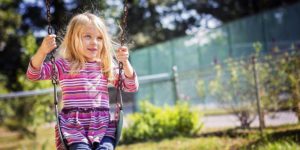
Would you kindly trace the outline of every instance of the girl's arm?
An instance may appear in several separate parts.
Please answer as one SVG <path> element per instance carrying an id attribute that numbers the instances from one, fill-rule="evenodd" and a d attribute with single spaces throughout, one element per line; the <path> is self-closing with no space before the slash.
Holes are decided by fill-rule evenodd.
<path id="1" fill-rule="evenodd" d="M 128 60 L 124 63 L 123 62 L 123 67 L 125 76 L 129 78 L 133 78 L 134 77 L 134 73 L 133 68 Z"/>
<path id="2" fill-rule="evenodd" d="M 55 35 L 49 35 L 44 38 L 42 43 L 35 55 L 31 58 L 27 71 L 26 75 L 29 80 L 35 80 L 50 79 L 52 68 L 50 63 L 43 63 L 48 53 L 52 51 L 55 47 L 56 49 Z"/>
<path id="3" fill-rule="evenodd" d="M 128 48 L 123 46 L 124 47 L 119 48 L 116 54 L 116 57 L 118 61 L 123 63 L 124 75 L 125 76 L 124 81 L 124 91 L 129 92 L 136 92 L 138 89 L 139 84 L 138 81 L 136 74 L 133 68 L 128 59 L 129 57 L 129 55 Z"/>

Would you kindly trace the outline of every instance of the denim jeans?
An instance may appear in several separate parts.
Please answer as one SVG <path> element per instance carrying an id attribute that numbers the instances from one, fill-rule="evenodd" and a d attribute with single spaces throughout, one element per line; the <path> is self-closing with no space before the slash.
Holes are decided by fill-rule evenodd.
<path id="1" fill-rule="evenodd" d="M 100 143 L 94 143 L 93 147 L 90 147 L 92 146 L 85 143 L 75 143 L 70 145 L 70 150 L 114 150 L 114 143 L 115 143 L 113 138 L 105 136 Z"/>

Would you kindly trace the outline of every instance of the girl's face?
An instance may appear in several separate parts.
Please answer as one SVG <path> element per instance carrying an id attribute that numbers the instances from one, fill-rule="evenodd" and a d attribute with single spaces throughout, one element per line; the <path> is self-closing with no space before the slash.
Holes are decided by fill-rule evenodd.
<path id="1" fill-rule="evenodd" d="M 100 32 L 94 25 L 90 24 L 82 29 L 81 39 L 83 47 L 83 54 L 87 61 L 90 62 L 98 61 L 99 57 L 98 57 L 103 47 L 103 38 L 101 33 Z"/>

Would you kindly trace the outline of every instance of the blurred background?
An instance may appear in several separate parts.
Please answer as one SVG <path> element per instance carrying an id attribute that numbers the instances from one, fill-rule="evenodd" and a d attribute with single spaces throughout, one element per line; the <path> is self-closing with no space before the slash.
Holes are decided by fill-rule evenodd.
<path id="1" fill-rule="evenodd" d="M 295 150 L 300 148 L 300 128 L 299 124 L 300 114 L 300 27 L 300 0 L 166 0 L 162 1 L 154 0 L 128 0 L 128 20 L 126 30 L 126 42 L 131 49 L 130 60 L 138 75 L 141 89 L 136 93 L 123 93 L 125 109 L 125 125 L 120 146 L 116 149 L 205 149 L 209 150 L 262 149 Z M 53 106 L 53 89 L 51 81 L 32 82 L 27 80 L 25 75 L 30 58 L 36 51 L 43 37 L 47 35 L 47 14 L 45 1 L 39 0 L 0 0 L 0 150 L 13 149 L 54 149 L 54 130 L 55 120 Z M 96 13 L 105 19 L 114 40 L 118 40 L 120 23 L 123 12 L 124 2 L 120 0 L 80 0 L 51 0 L 51 24 L 58 37 L 58 43 L 64 34 L 66 25 L 74 14 L 89 11 Z M 115 89 L 110 87 L 111 104 L 113 109 L 115 101 L 114 97 Z"/>

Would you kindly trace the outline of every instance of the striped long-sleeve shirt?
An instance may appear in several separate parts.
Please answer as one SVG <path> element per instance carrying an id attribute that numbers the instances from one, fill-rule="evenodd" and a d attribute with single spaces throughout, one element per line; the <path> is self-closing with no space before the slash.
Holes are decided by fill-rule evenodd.
<path id="1" fill-rule="evenodd" d="M 65 113 L 62 111 L 60 114 L 60 121 L 61 129 L 69 144 L 82 142 L 91 144 L 95 142 L 100 142 L 103 136 L 107 136 L 114 137 L 115 128 L 110 124 L 109 105 L 108 82 L 107 76 L 106 78 L 101 71 L 101 67 L 100 63 L 94 62 L 87 62 L 83 68 L 78 73 L 70 74 L 70 62 L 64 59 L 60 58 L 55 63 L 57 69 L 59 84 L 62 91 L 63 111 L 70 108 L 100 108 L 94 111 L 72 111 Z M 51 79 L 52 66 L 50 62 L 44 62 L 41 68 L 34 68 L 30 62 L 27 72 L 28 79 L 33 80 L 46 80 Z M 122 74 L 124 80 L 123 85 L 123 90 L 126 92 L 136 92 L 138 88 L 138 81 L 135 72 L 133 77 L 129 78 Z M 118 79 L 117 74 L 116 75 L 116 79 Z"/>

